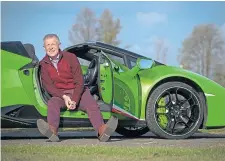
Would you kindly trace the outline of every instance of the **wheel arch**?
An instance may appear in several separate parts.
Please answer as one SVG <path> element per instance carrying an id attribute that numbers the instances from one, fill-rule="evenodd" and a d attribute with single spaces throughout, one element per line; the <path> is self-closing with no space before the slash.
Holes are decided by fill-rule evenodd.
<path id="1" fill-rule="evenodd" d="M 188 78 L 180 76 L 169 76 L 171 77 L 167 77 L 162 79 L 155 83 L 153 87 L 150 90 L 147 98 L 149 98 L 153 91 L 159 86 L 164 83 L 171 82 L 175 81 L 184 83 L 189 85 L 195 89 L 200 95 L 203 99 L 205 105 L 203 111 L 204 112 L 203 115 L 203 120 L 200 126 L 200 128 L 206 128 L 206 125 L 205 127 L 207 120 L 208 108 L 206 100 L 206 97 L 203 90 L 200 86 L 199 84 L 194 81 Z M 147 100 L 148 102 L 148 99 Z"/>

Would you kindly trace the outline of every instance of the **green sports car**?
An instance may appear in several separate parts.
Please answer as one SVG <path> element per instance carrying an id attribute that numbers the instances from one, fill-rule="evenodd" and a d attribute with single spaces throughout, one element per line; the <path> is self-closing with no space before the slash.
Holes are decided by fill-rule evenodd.
<path id="1" fill-rule="evenodd" d="M 97 42 L 87 42 L 66 48 L 65 50 L 75 54 L 79 59 L 82 69 L 86 86 L 90 89 L 91 93 L 98 103 L 105 121 L 109 119 L 112 115 L 118 118 L 118 125 L 116 132 L 127 137 L 136 137 L 144 134 L 150 131 L 160 137 L 170 139 L 183 139 L 192 136 L 198 129 L 205 128 L 216 128 L 225 127 L 225 88 L 213 81 L 195 73 L 176 67 L 169 66 L 129 51 L 103 43 Z M 1 83 L 1 128 L 16 128 L 20 127 L 27 128 L 35 128 L 37 119 L 42 118 L 46 119 L 47 115 L 47 102 L 51 95 L 43 88 L 40 76 L 40 71 L 39 60 L 35 54 L 35 50 L 33 44 L 23 44 L 19 41 L 1 42 L 1 58 L 2 62 Z M 91 124 L 86 113 L 78 110 L 73 111 L 61 110 L 61 116 L 60 127 L 91 127 Z"/>

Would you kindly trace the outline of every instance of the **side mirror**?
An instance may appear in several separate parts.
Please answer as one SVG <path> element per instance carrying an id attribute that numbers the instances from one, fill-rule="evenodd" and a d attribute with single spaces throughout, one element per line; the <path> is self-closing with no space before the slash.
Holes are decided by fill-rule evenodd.
<path id="1" fill-rule="evenodd" d="M 139 62 L 138 60 L 137 64 L 140 69 L 149 69 L 153 66 L 154 62 L 153 60 L 149 59 L 139 59 Z"/>
<path id="2" fill-rule="evenodd" d="M 131 76 L 135 76 L 140 70 L 145 69 L 149 69 L 154 65 L 154 61 L 150 59 L 148 59 L 138 58 L 136 65 L 129 71 L 129 73 Z"/>

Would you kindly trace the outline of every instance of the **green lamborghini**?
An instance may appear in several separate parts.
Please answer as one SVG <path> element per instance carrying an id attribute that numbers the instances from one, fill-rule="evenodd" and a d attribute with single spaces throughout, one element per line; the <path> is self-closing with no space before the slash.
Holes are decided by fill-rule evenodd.
<path id="1" fill-rule="evenodd" d="M 170 139 L 184 139 L 193 135 L 198 129 L 207 128 L 218 128 L 225 127 L 225 88 L 213 81 L 205 77 L 178 67 L 168 66 L 148 58 L 126 50 L 106 44 L 98 42 L 87 42 L 66 48 L 65 50 L 75 54 L 78 58 L 82 68 L 85 84 L 90 89 L 91 93 L 98 103 L 104 119 L 106 121 L 112 116 L 118 117 L 118 125 L 116 132 L 127 137 L 135 137 L 140 136 L 150 131 L 160 137 Z M 40 71 L 39 60 L 35 54 L 35 50 L 33 44 L 23 44 L 19 41 L 1 42 L 1 70 L 1 128 L 35 128 L 37 119 L 43 118 L 46 119 L 47 115 L 47 102 L 51 95 L 43 88 L 40 76 Z M 85 112 L 77 110 L 72 111 L 62 110 L 61 115 L 60 127 L 91 127 L 91 124 Z"/>

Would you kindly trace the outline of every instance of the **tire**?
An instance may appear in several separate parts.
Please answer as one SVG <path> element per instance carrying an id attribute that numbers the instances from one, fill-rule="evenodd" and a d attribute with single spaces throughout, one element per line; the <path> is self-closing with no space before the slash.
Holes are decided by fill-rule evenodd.
<path id="1" fill-rule="evenodd" d="M 146 119 L 147 125 L 151 131 L 156 135 L 166 139 L 185 139 L 193 135 L 199 128 L 202 122 L 203 118 L 204 98 L 192 87 L 184 83 L 180 82 L 167 82 L 159 86 L 153 91 L 149 97 L 147 104 L 146 111 Z M 164 105 L 160 105 L 157 102 L 165 93 L 165 97 L 163 97 Z M 160 108 L 163 112 L 158 112 Z M 189 97 L 187 100 L 187 96 Z M 164 118 L 164 124 L 163 120 Z"/>
<path id="2" fill-rule="evenodd" d="M 142 127 L 138 129 L 133 129 L 135 130 L 130 129 L 127 127 L 122 127 L 118 126 L 116 130 L 116 132 L 126 137 L 138 137 L 147 133 L 148 131 L 149 133 L 149 128 L 147 127 Z"/>

